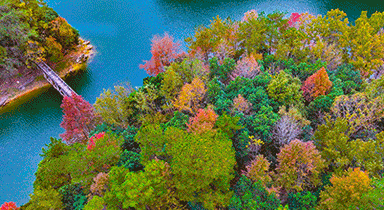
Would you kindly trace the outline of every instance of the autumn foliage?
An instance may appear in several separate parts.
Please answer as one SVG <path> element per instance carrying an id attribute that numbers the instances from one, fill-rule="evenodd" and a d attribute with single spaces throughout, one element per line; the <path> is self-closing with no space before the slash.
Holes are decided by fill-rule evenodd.
<path id="1" fill-rule="evenodd" d="M 251 180 L 254 182 L 261 181 L 262 185 L 266 185 L 272 181 L 272 179 L 269 172 L 269 168 L 270 164 L 266 158 L 262 155 L 257 155 L 254 160 L 250 161 L 252 162 L 247 166 L 246 167 L 245 175 Z"/>
<path id="2" fill-rule="evenodd" d="M 250 10 L 244 13 L 244 15 L 241 21 L 243 22 L 247 22 L 251 19 L 256 19 L 258 18 L 258 14 L 256 10 L 252 9 L 253 10 Z"/>
<path id="3" fill-rule="evenodd" d="M 205 85 L 201 79 L 199 78 L 194 78 L 191 84 L 186 84 L 183 86 L 177 99 L 174 103 L 174 106 L 181 111 L 187 111 L 192 113 L 193 115 L 198 110 L 200 101 L 204 98 L 206 91 Z"/>
<path id="4" fill-rule="evenodd" d="M 155 35 L 152 40 L 151 48 L 151 52 L 152 56 L 150 61 L 145 61 L 145 64 L 142 64 L 138 67 L 145 69 L 146 72 L 150 75 L 155 76 L 161 72 L 165 71 L 164 67 L 170 65 L 171 62 L 178 57 L 183 54 L 180 49 L 180 43 L 176 42 L 173 41 L 173 37 L 168 35 L 166 32 L 165 35 L 162 37 Z"/>
<path id="5" fill-rule="evenodd" d="M 205 110 L 203 109 L 199 109 L 198 112 L 195 117 L 189 119 L 189 123 L 187 123 L 187 130 L 190 132 L 195 132 L 200 134 L 204 132 L 206 132 L 212 130 L 215 124 L 216 120 L 218 116 L 214 111 L 213 109 L 209 108 Z"/>
<path id="6" fill-rule="evenodd" d="M 295 25 L 296 24 L 297 24 L 300 19 L 301 15 L 298 13 L 292 13 L 288 21 L 288 23 L 290 27 L 294 27 Z"/>
<path id="7" fill-rule="evenodd" d="M 0 210 L 18 210 L 21 209 L 16 206 L 15 202 L 5 202 L 0 208 Z"/>
<path id="8" fill-rule="evenodd" d="M 334 176 L 330 179 L 331 185 L 326 187 L 324 191 L 320 194 L 321 200 L 321 205 L 322 209 L 348 209 L 348 207 L 357 206 L 363 203 L 362 195 L 370 191 L 371 189 L 370 182 L 370 178 L 366 172 L 362 171 L 358 168 L 352 169 L 354 170 L 349 170 L 346 176 Z"/>
<path id="9" fill-rule="evenodd" d="M 94 142 L 97 140 L 104 137 L 105 133 L 106 132 L 104 132 L 96 134 L 89 139 L 87 148 L 88 150 L 92 150 L 95 146 L 96 143 Z"/>
<path id="10" fill-rule="evenodd" d="M 333 9 L 326 16 L 294 13 L 287 17 L 285 12 L 266 13 L 252 10 L 245 14 L 242 21 L 214 18 L 209 26 L 199 26 L 192 37 L 186 39 L 189 50 L 188 56 L 180 55 L 180 43 L 175 43 L 169 35 L 155 36 L 152 41 L 152 59 L 139 66 L 152 75 L 143 80 L 143 86 L 137 89 L 118 87 L 115 92 L 107 91 L 96 101 L 95 108 L 103 118 L 103 125 L 94 126 L 98 120 L 91 105 L 79 96 L 65 97 L 63 101 L 64 118 L 62 126 L 67 131 L 62 136 L 69 145 L 53 138 L 47 149 L 43 149 L 43 159 L 36 173 L 35 189 L 27 209 L 43 209 L 54 206 L 77 209 L 268 209 L 384 209 L 383 190 L 384 148 L 384 77 L 375 80 L 380 74 L 373 75 L 363 83 L 362 72 L 382 71 L 384 44 L 384 13 L 375 13 L 369 18 L 363 13 L 354 26 L 349 24 L 343 12 Z M 62 19 L 56 19 L 55 33 L 47 35 L 45 48 L 50 59 L 59 59 L 66 50 L 58 37 L 66 26 Z M 54 16 L 47 24 L 53 24 Z"/>
<path id="11" fill-rule="evenodd" d="M 304 97 L 307 101 L 311 101 L 317 97 L 321 95 L 326 95 L 330 90 L 332 86 L 332 82 L 330 81 L 327 73 L 324 67 L 320 68 L 316 73 L 311 76 L 307 78 L 302 87 L 302 89 Z"/>
<path id="12" fill-rule="evenodd" d="M 95 127 L 96 119 L 94 112 L 93 106 L 88 102 L 83 99 L 80 95 L 73 94 L 72 97 L 65 96 L 62 103 L 61 107 L 64 113 L 63 120 L 60 126 L 64 128 L 66 131 L 65 133 L 60 135 L 63 139 L 65 141 L 70 144 L 78 142 L 83 142 L 88 139 L 89 134 L 91 130 Z"/>
<path id="13" fill-rule="evenodd" d="M 231 73 L 229 76 L 231 80 L 235 80 L 238 76 L 252 79 L 257 75 L 260 73 L 260 67 L 257 61 L 260 57 L 260 55 L 249 54 L 251 55 L 247 56 L 246 56 L 239 60 L 235 68 Z"/>
<path id="14" fill-rule="evenodd" d="M 302 191 L 309 188 L 309 187 L 316 186 L 320 181 L 319 175 L 325 166 L 324 161 L 321 157 L 320 152 L 316 148 L 312 142 L 303 142 L 296 139 L 291 142 L 283 147 L 280 152 L 277 156 L 278 165 L 276 169 L 277 173 L 277 183 L 285 189 L 289 191 L 295 190 L 298 191 Z"/>
<path id="15" fill-rule="evenodd" d="M 100 197 L 104 196 L 105 193 L 108 187 L 109 175 L 106 173 L 101 172 L 93 179 L 94 183 L 90 186 L 90 190 L 91 194 L 89 195 L 90 199 L 89 200 L 94 196 L 100 196 Z"/>
<path id="16" fill-rule="evenodd" d="M 250 113 L 252 110 L 252 104 L 242 96 L 239 94 L 233 101 L 233 108 L 237 111 L 246 114 L 250 114 Z"/>

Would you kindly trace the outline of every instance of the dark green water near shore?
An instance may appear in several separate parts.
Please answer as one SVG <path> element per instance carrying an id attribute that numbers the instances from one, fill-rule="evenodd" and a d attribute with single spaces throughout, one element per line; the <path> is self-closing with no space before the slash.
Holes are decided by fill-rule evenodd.
<path id="1" fill-rule="evenodd" d="M 254 8 L 259 12 L 263 11 L 270 13 L 276 10 L 287 12 L 308 12 L 314 14 L 325 14 L 329 9 L 339 8 L 348 14 L 350 22 L 359 17 L 362 10 L 367 11 L 370 15 L 376 11 L 384 11 L 384 2 L 369 0 L 346 1 L 310 0 L 305 1 L 299 0 L 252 0 L 224 1 L 214 0 L 144 0 L 140 1 L 132 0 L 125 1 L 119 0 L 46 0 L 48 4 L 78 30 L 83 38 L 91 41 L 96 48 L 97 54 L 89 65 L 87 72 L 79 75 L 68 82 L 76 92 L 82 95 L 89 102 L 93 103 L 103 90 L 125 81 L 131 82 L 132 86 L 142 86 L 142 79 L 147 76 L 145 72 L 137 67 L 142 61 L 150 59 L 150 41 L 153 35 L 167 32 L 178 40 L 182 40 L 193 33 L 195 27 L 201 24 L 207 25 L 213 17 L 218 15 L 223 18 L 230 17 L 234 20 L 240 20 L 244 12 Z M 30 101 L 20 106 L 11 112 L 0 115 L 0 204 L 10 201 L 14 201 L 19 205 L 26 203 L 33 190 L 32 184 L 35 178 L 34 173 L 41 158 L 39 155 L 43 146 L 48 143 L 50 137 L 56 137 L 65 131 L 59 126 L 62 119 L 62 112 L 60 106 L 62 98 L 53 88 Z"/>

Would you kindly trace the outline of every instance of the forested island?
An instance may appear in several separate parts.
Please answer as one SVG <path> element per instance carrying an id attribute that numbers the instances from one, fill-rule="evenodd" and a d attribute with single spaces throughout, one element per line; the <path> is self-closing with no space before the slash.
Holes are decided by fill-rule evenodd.
<path id="1" fill-rule="evenodd" d="M 384 209 L 384 120 L 384 77 L 382 73 L 384 66 L 384 13 L 377 12 L 368 17 L 366 11 L 353 23 L 349 23 L 345 13 L 337 9 L 324 15 L 272 13 L 268 14 L 248 11 L 240 21 L 215 17 L 210 25 L 198 27 L 193 35 L 185 40 L 189 51 L 183 52 L 180 44 L 168 34 L 153 36 L 151 50 L 152 58 L 139 66 L 151 75 L 143 80 L 143 86 L 135 89 L 127 85 L 104 91 L 92 106 L 80 96 L 64 97 L 62 106 L 64 114 L 61 125 L 65 130 L 60 139 L 52 138 L 42 151 L 43 160 L 39 164 L 30 201 L 21 207 L 12 202 L 5 202 L 0 209 L 72 209 L 92 210 L 97 209 L 266 209 L 270 210 L 309 209 Z"/>
<path id="2" fill-rule="evenodd" d="M 63 78 L 73 75 L 84 69 L 88 58 L 93 54 L 92 47 L 89 42 L 81 39 L 77 30 L 70 25 L 51 8 L 46 5 L 46 3 L 40 0 L 0 0 L 0 112 L 7 103 L 7 107 L 21 104 L 16 101 L 23 101 L 36 95 L 49 87 L 49 83 L 45 80 L 41 71 L 36 66 L 34 62 L 44 61 L 50 66 Z"/>

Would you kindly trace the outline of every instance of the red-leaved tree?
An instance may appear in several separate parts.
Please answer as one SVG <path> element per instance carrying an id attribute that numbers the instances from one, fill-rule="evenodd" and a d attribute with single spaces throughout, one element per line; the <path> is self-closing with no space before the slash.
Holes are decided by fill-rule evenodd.
<path id="1" fill-rule="evenodd" d="M 21 209 L 17 207 L 15 203 L 16 202 L 5 202 L 0 208 L 0 210 L 18 210 Z"/>
<path id="2" fill-rule="evenodd" d="M 151 52 L 152 56 L 150 61 L 145 61 L 145 64 L 138 65 L 140 66 L 138 67 L 145 69 L 145 70 L 149 75 L 154 76 L 155 76 L 161 72 L 164 72 L 164 66 L 168 66 L 175 59 L 184 54 L 185 53 L 181 52 L 180 46 L 181 46 L 179 42 L 173 42 L 174 38 L 166 33 L 165 34 L 162 38 L 161 36 L 155 35 L 152 40 L 151 48 Z"/>
<path id="3" fill-rule="evenodd" d="M 87 142 L 90 131 L 95 128 L 96 121 L 96 117 L 95 115 L 93 106 L 79 95 L 73 95 L 71 97 L 65 96 L 62 103 L 61 107 L 63 110 L 64 115 L 63 116 L 63 122 L 59 125 L 67 131 L 65 133 L 60 135 L 66 143 L 72 144 L 78 142 L 83 142 L 81 143 Z"/>
<path id="4" fill-rule="evenodd" d="M 105 134 L 105 132 L 100 133 L 96 134 L 90 138 L 88 142 L 87 148 L 90 152 L 96 145 L 96 140 L 103 138 Z"/>
<path id="5" fill-rule="evenodd" d="M 332 82 L 330 81 L 327 73 L 324 67 L 323 67 L 314 74 L 307 78 L 302 87 L 302 89 L 304 97 L 307 101 L 311 101 L 317 97 L 321 95 L 326 95 L 330 90 L 332 86 Z"/>
<path id="6" fill-rule="evenodd" d="M 292 13 L 288 21 L 289 26 L 292 27 L 297 27 L 299 20 L 300 20 L 301 14 L 297 13 Z"/>
<path id="7" fill-rule="evenodd" d="M 218 116 L 214 111 L 212 108 L 209 108 L 205 110 L 203 109 L 199 109 L 197 115 L 194 117 L 189 119 L 189 123 L 187 123 L 188 131 L 188 132 L 192 132 L 201 133 L 212 130 Z"/>

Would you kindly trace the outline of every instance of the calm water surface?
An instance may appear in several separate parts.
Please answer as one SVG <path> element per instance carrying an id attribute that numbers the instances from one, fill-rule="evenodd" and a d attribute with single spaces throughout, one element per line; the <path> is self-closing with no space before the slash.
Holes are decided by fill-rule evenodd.
<path id="1" fill-rule="evenodd" d="M 330 9 L 339 8 L 347 13 L 350 20 L 356 19 L 360 14 L 360 10 L 366 10 L 370 14 L 376 11 L 384 11 L 384 2 L 370 0 L 348 1 L 305 0 L 285 0 L 258 1 L 242 0 L 237 1 L 201 0 L 127 0 L 46 0 L 49 6 L 53 8 L 72 25 L 79 30 L 82 37 L 91 41 L 97 50 L 97 54 L 89 66 L 87 72 L 68 82 L 77 93 L 81 94 L 89 102 L 93 103 L 103 90 L 125 81 L 130 81 L 133 86 L 141 86 L 143 78 L 147 76 L 145 72 L 137 67 L 142 61 L 150 59 L 150 41 L 153 35 L 168 32 L 178 40 L 182 40 L 193 33 L 195 27 L 201 24 L 207 25 L 211 19 L 217 15 L 223 18 L 230 16 L 233 20 L 240 20 L 243 13 L 251 9 L 270 13 L 276 10 L 287 12 L 309 12 L 313 14 L 324 14 Z M 5 202 L 14 201 L 19 205 L 26 203 L 33 190 L 32 184 L 35 178 L 34 173 L 37 169 L 37 165 L 42 159 L 39 155 L 43 146 L 48 143 L 50 137 L 56 137 L 65 131 L 59 126 L 62 119 L 62 112 L 60 106 L 62 98 L 55 90 L 51 89 L 49 91 L 26 103 L 11 112 L 0 115 L 0 205 Z"/>

